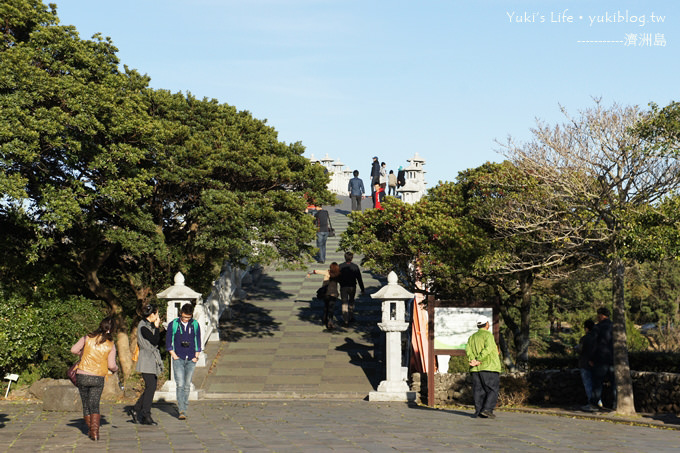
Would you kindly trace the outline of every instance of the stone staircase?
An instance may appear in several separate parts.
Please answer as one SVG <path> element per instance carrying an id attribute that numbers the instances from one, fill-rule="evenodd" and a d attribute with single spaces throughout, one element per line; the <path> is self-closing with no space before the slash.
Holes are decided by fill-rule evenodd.
<path id="1" fill-rule="evenodd" d="M 383 333 L 377 327 L 380 317 L 380 302 L 375 301 L 368 295 L 377 291 L 384 284 L 369 273 L 361 272 L 367 294 L 360 296 L 358 288 L 355 309 L 355 321 L 348 327 L 342 326 L 340 300 L 335 305 L 336 328 L 329 332 L 322 324 L 323 302 L 315 298 L 316 289 L 322 284 L 322 275 L 316 275 L 306 278 L 306 271 L 279 270 L 271 267 L 265 269 L 256 286 L 248 288 L 248 299 L 232 305 L 232 318 L 220 324 L 221 339 L 219 346 L 209 343 L 208 360 L 211 365 L 208 371 L 193 381 L 207 398 L 365 398 L 384 377 L 383 355 L 384 345 Z M 349 199 L 344 197 L 342 204 L 327 208 L 337 235 L 328 239 L 326 264 L 311 264 L 308 270 L 327 269 L 331 262 L 343 263 L 343 252 L 337 250 L 340 237 L 348 225 Z M 354 262 L 360 264 L 361 256 L 355 256 Z"/>

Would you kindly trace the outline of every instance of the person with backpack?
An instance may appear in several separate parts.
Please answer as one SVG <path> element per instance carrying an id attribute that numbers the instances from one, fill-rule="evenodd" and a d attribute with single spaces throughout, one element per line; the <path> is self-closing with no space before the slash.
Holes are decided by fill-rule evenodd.
<path id="1" fill-rule="evenodd" d="M 192 377 L 201 351 L 201 340 L 199 323 L 193 317 L 194 306 L 190 303 L 185 303 L 180 310 L 180 316 L 168 323 L 166 338 L 166 350 L 170 353 L 172 360 L 173 375 L 176 383 L 176 392 L 178 411 L 178 419 L 185 420 L 187 412 Z"/>
<path id="2" fill-rule="evenodd" d="M 338 283 L 340 275 L 340 269 L 337 263 L 333 261 L 328 270 L 313 270 L 307 274 L 307 278 L 313 274 L 318 274 L 323 275 L 323 285 L 317 293 L 317 297 L 321 296 L 324 302 L 323 323 L 329 331 L 334 328 L 333 318 L 334 316 L 334 305 L 339 296 Z"/>

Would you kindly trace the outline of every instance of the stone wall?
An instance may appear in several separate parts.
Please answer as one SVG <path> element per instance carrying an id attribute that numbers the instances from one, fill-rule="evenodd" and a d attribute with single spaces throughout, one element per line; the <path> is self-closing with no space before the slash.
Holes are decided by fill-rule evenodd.
<path id="1" fill-rule="evenodd" d="M 578 368 L 569 370 L 557 370 L 535 371 L 527 373 L 511 373 L 501 375 L 499 406 L 508 405 L 538 405 L 571 406 L 582 405 L 587 403 Z M 631 371 L 636 411 L 648 413 L 680 412 L 680 374 Z M 435 405 L 473 405 L 471 380 L 468 373 L 450 374 L 435 374 Z M 427 403 L 427 374 L 414 373 L 411 378 L 411 390 L 416 392 L 418 402 Z M 612 407 L 613 396 L 610 384 L 605 384 L 603 399 L 605 406 Z"/>

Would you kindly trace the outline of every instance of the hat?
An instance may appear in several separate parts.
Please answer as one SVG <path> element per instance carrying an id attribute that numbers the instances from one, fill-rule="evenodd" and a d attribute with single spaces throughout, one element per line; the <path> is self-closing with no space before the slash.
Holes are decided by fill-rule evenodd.
<path id="1" fill-rule="evenodd" d="M 489 321 L 488 317 L 484 316 L 485 315 L 480 315 L 477 319 L 477 326 L 480 327 L 486 325 Z"/>
<path id="2" fill-rule="evenodd" d="M 378 156 L 374 156 L 373 159 L 378 160 Z"/>

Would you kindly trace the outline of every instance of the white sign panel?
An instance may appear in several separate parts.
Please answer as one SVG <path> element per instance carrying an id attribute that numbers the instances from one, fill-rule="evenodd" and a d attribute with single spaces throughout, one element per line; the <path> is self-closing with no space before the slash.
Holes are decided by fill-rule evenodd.
<path id="1" fill-rule="evenodd" d="M 484 307 L 434 307 L 434 349 L 455 349 L 464 350 L 466 346 L 468 338 L 478 330 L 476 323 L 477 318 L 481 315 L 485 316 L 489 319 L 491 331 L 493 320 L 493 309 Z"/>

